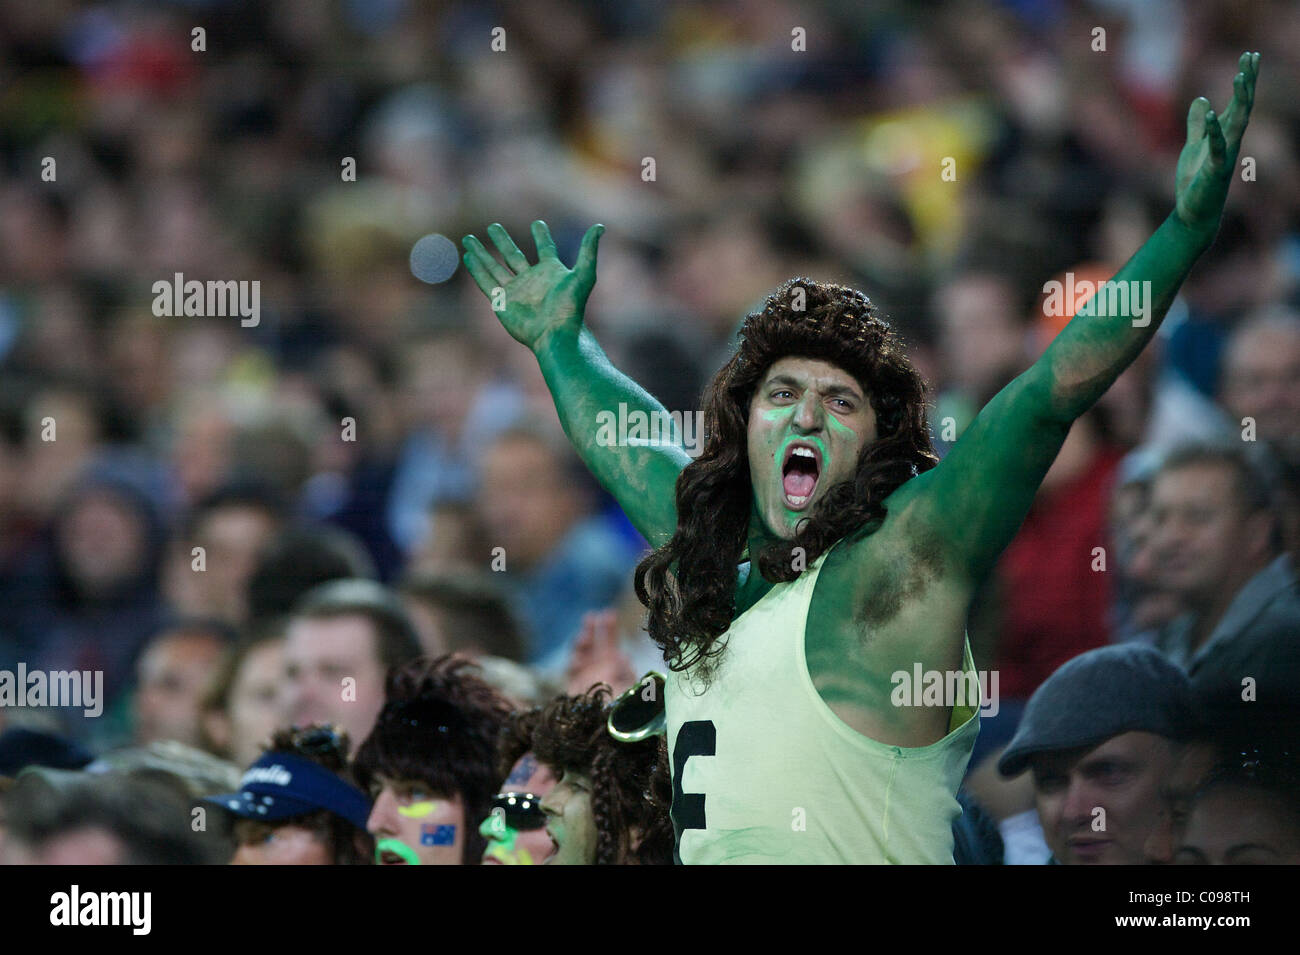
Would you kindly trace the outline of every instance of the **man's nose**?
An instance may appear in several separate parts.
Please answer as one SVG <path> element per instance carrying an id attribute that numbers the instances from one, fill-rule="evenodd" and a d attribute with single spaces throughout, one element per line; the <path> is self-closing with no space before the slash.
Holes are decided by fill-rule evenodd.
<path id="1" fill-rule="evenodd" d="M 499 813 L 490 814 L 484 819 L 479 828 L 479 834 L 490 842 L 500 840 L 504 837 L 505 829 L 504 820 Z"/>
<path id="2" fill-rule="evenodd" d="M 367 822 L 367 831 L 374 835 L 388 835 L 398 832 L 394 821 L 395 811 L 395 801 L 388 792 L 384 790 L 375 802 Z"/>
<path id="3" fill-rule="evenodd" d="M 1082 822 L 1090 822 L 1093 816 L 1093 811 L 1097 806 L 1095 795 L 1088 786 L 1072 780 L 1069 785 L 1063 805 L 1063 816 L 1068 823 L 1075 824 Z"/>
<path id="4" fill-rule="evenodd" d="M 802 432 L 808 433 L 821 430 L 823 423 L 823 410 L 820 402 L 812 392 L 806 392 L 797 405 L 794 421 L 796 428 Z"/>

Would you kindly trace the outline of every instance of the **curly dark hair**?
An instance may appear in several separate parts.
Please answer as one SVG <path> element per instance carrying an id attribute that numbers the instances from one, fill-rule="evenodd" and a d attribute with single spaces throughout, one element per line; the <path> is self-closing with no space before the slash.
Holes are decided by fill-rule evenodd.
<path id="1" fill-rule="evenodd" d="M 323 809 L 269 823 L 258 820 L 240 820 L 235 823 L 236 841 L 259 841 L 266 830 L 286 825 L 298 826 L 314 831 L 328 847 L 335 865 L 367 865 L 373 863 L 373 839 L 369 833 L 330 811 Z M 329 724 L 313 724 L 308 726 L 279 729 L 273 735 L 266 751 L 290 754 L 317 764 L 355 787 L 357 782 L 346 761 L 351 742 L 346 731 Z"/>
<path id="2" fill-rule="evenodd" d="M 753 496 L 747 444 L 748 417 L 755 390 L 773 363 L 789 356 L 828 361 L 856 377 L 877 417 L 877 438 L 861 449 L 854 478 L 830 487 L 799 526 L 794 539 L 777 541 L 752 558 L 764 579 L 779 582 L 797 578 L 795 548 L 801 548 L 807 567 L 839 539 L 885 517 L 884 499 L 909 479 L 937 465 L 928 423 L 926 384 L 904 352 L 901 340 L 864 294 L 846 287 L 797 277 L 785 283 L 743 322 L 738 349 L 704 392 L 705 447 L 699 457 L 683 469 L 676 484 L 677 527 L 672 539 L 640 561 L 635 574 L 636 594 L 648 610 L 648 630 L 675 672 L 699 666 L 698 674 L 707 680 L 715 658 L 724 648 L 717 643 L 734 616 L 737 571 L 745 549 Z"/>
<path id="3" fill-rule="evenodd" d="M 508 700 L 472 671 L 478 670 L 470 660 L 450 654 L 432 660 L 420 659 L 390 671 L 386 685 L 386 702 L 370 734 L 358 749 L 353 769 L 362 788 L 369 791 L 378 774 L 394 779 L 419 781 L 429 786 L 432 793 L 445 798 L 461 797 L 465 819 L 464 864 L 477 864 L 487 844 L 477 827 L 488 815 L 502 779 L 497 766 L 498 740 L 513 710 Z"/>
<path id="4" fill-rule="evenodd" d="M 671 785 L 667 769 L 666 748 L 659 736 L 635 743 L 618 742 L 607 731 L 611 692 L 609 686 L 600 683 L 583 695 L 560 696 L 540 708 L 531 747 L 538 760 L 556 770 L 582 773 L 592 780 L 591 808 L 597 834 L 594 864 L 673 864 L 674 834 L 670 819 Z"/>
<path id="5" fill-rule="evenodd" d="M 533 738 L 541 712 L 541 707 L 532 708 L 514 713 L 504 726 L 498 741 L 498 759 L 497 768 L 499 777 L 504 781 L 508 778 L 516 762 L 526 754 L 532 751 Z"/>

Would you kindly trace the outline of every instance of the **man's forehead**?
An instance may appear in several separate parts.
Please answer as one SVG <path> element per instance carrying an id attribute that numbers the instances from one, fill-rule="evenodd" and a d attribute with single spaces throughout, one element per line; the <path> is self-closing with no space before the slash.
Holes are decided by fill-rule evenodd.
<path id="1" fill-rule="evenodd" d="M 1167 741 L 1155 734 L 1144 731 L 1129 731 L 1109 738 L 1091 747 L 1079 747 L 1067 750 L 1059 750 L 1040 753 L 1033 756 L 1033 768 L 1036 773 L 1057 772 L 1066 772 L 1105 760 L 1143 758 L 1152 753 L 1154 747 Z"/>
<path id="2" fill-rule="evenodd" d="M 284 646 L 286 655 L 295 658 L 365 659 L 374 655 L 376 650 L 374 627 L 370 620 L 359 614 L 345 614 L 337 616 L 318 618 L 300 618 L 293 620 L 288 629 Z"/>
<path id="3" fill-rule="evenodd" d="M 1266 327 L 1246 331 L 1229 345 L 1227 357 L 1225 363 L 1229 376 L 1241 373 L 1251 373 L 1258 369 L 1271 369 L 1288 365 L 1300 358 L 1300 335 L 1287 330 Z"/>
<path id="4" fill-rule="evenodd" d="M 1230 467 L 1213 461 L 1195 461 L 1163 471 L 1156 475 L 1152 489 L 1152 503 L 1170 503 L 1190 499 L 1205 502 L 1219 501 L 1232 494 L 1234 476 Z"/>
<path id="5" fill-rule="evenodd" d="M 444 793 L 439 791 L 430 783 L 420 778 L 405 776 L 389 776 L 376 771 L 373 775 L 374 785 L 381 789 L 386 788 L 394 790 L 413 789 L 424 790 L 434 797 L 435 801 L 443 801 L 458 805 L 460 797 L 458 793 Z"/>
<path id="6" fill-rule="evenodd" d="M 824 388 L 834 387 L 842 389 L 847 388 L 860 393 L 861 385 L 851 373 L 839 366 L 824 360 L 798 357 L 786 357 L 773 363 L 765 375 L 765 383 L 774 383 L 779 379 L 785 379 L 795 384 L 804 385 L 812 384 Z"/>

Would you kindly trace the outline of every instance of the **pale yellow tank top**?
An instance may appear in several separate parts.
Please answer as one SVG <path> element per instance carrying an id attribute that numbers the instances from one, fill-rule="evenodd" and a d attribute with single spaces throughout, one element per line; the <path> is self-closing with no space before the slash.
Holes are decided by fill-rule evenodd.
<path id="1" fill-rule="evenodd" d="M 731 624 L 710 685 L 703 689 L 688 672 L 670 673 L 665 692 L 669 751 L 674 783 L 673 820 L 678 834 L 678 858 L 684 864 L 953 863 L 952 823 L 961 811 L 955 796 L 977 735 L 979 701 L 953 707 L 947 736 L 928 746 L 912 748 L 882 744 L 855 731 L 836 716 L 817 693 L 806 666 L 804 626 L 825 553 L 795 581 L 778 584 Z M 964 648 L 963 667 L 975 672 L 968 640 Z"/>

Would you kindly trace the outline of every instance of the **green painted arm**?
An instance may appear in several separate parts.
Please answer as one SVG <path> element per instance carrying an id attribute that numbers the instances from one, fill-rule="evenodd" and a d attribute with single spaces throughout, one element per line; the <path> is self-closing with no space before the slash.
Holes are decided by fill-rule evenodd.
<path id="1" fill-rule="evenodd" d="M 629 445 L 617 429 L 621 408 L 670 422 L 664 407 L 611 363 L 583 322 L 586 303 L 595 283 L 597 246 L 604 227 L 598 224 L 586 232 L 573 270 L 563 266 L 545 222 L 531 224 L 538 252 L 537 264 L 531 264 L 499 223 L 491 225 L 487 232 L 505 261 L 504 266 L 473 236 L 464 237 L 464 262 L 509 334 L 534 352 L 567 436 L 594 476 L 613 495 L 637 530 L 656 548 L 667 541 L 676 529 L 675 488 L 678 474 L 690 460 L 676 428 L 663 434 L 671 440 L 657 444 Z"/>
<path id="2" fill-rule="evenodd" d="M 1143 293 L 1138 298 L 1106 295 L 1101 291 L 1067 325 L 1040 358 L 989 402 L 940 465 L 901 488 L 899 504 L 912 503 L 914 516 L 941 532 L 956 571 L 975 583 L 985 576 L 1020 526 L 1073 421 L 1091 407 L 1151 339 L 1196 259 L 1213 242 L 1253 101 L 1259 56 L 1242 54 L 1232 101 L 1219 120 L 1202 97 L 1193 102 L 1188 117 L 1188 140 L 1178 160 L 1176 179 L 1177 206 L 1170 216 L 1107 284 Z"/>

